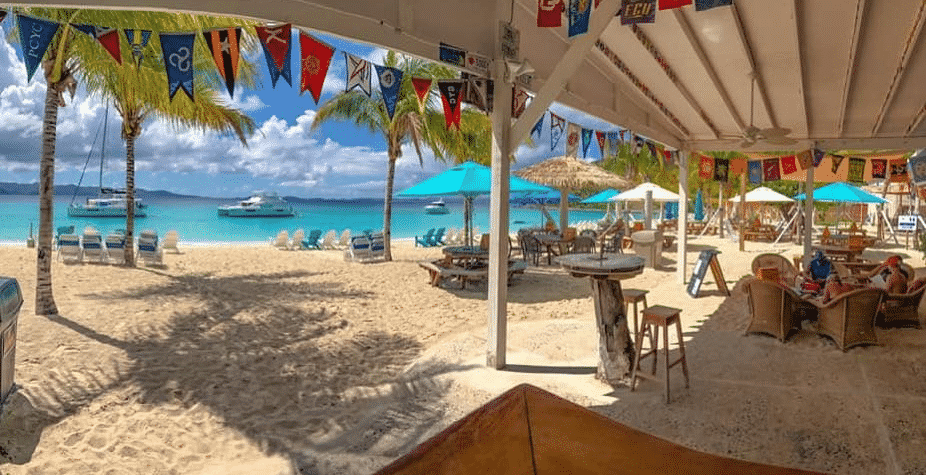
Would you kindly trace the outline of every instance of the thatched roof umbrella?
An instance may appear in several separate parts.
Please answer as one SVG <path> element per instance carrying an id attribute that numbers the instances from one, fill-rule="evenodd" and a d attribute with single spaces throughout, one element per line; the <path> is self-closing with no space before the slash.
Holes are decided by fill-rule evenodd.
<path id="1" fill-rule="evenodd" d="M 554 157 L 514 172 L 515 175 L 525 179 L 559 189 L 561 193 L 560 208 L 560 231 L 564 230 L 568 225 L 568 194 L 573 190 L 588 186 L 603 188 L 614 188 L 623 190 L 633 185 L 628 180 L 592 164 L 567 156 Z"/>

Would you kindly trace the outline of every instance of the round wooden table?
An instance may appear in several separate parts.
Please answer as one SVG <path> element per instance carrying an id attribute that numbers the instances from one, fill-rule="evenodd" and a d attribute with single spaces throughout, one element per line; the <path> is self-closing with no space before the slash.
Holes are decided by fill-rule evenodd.
<path id="1" fill-rule="evenodd" d="M 556 262 L 575 277 L 590 277 L 599 341 L 599 358 L 597 377 L 611 384 L 616 384 L 626 380 L 632 369 L 634 350 L 623 302 L 620 280 L 631 278 L 642 273 L 644 266 L 644 258 L 630 255 L 590 253 L 586 254 L 571 254 L 557 257 Z"/>
<path id="2" fill-rule="evenodd" d="M 442 248 L 442 252 L 446 258 L 451 260 L 452 262 L 468 266 L 485 263 L 489 258 L 489 251 L 478 246 L 450 246 Z"/>

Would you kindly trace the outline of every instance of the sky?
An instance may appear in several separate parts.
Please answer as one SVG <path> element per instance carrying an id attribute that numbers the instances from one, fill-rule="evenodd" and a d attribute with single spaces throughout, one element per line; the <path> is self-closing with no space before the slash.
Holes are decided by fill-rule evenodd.
<path id="1" fill-rule="evenodd" d="M 343 199 L 383 197 L 388 164 L 385 140 L 348 122 L 327 122 L 313 132 L 311 127 L 317 107 L 310 93 L 299 95 L 298 41 L 294 41 L 292 72 L 294 88 L 281 79 L 272 89 L 263 53 L 259 51 L 244 58 L 255 63 L 261 75 L 257 89 L 250 90 L 237 86 L 233 100 L 225 94 L 230 104 L 253 117 L 259 129 L 244 148 L 236 137 L 186 129 L 176 129 L 164 122 L 149 119 L 136 143 L 136 188 L 212 197 L 243 197 L 257 190 L 275 191 L 285 196 Z M 14 19 L 12 15 L 3 22 L 4 33 L 0 40 L 0 182 L 34 183 L 38 182 L 45 83 L 40 70 L 28 81 L 19 46 L 6 41 Z M 98 186 L 101 140 L 92 145 L 107 115 L 107 106 L 79 85 L 73 100 L 66 96 L 67 106 L 58 110 L 55 184 L 77 184 L 90 156 L 82 185 Z M 344 90 L 346 69 L 343 51 L 382 65 L 385 49 L 352 42 L 318 32 L 310 32 L 336 49 L 320 98 L 320 104 Z M 423 166 L 409 144 L 396 165 L 395 186 L 396 193 L 452 166 L 434 159 L 430 151 L 424 151 Z M 120 118 L 111 107 L 108 115 L 103 186 L 125 187 L 124 144 L 119 136 Z M 523 144 L 516 152 L 513 170 L 565 153 L 565 137 L 553 151 L 550 146 L 549 114 L 545 114 L 543 132 L 533 148 Z M 549 110 L 583 127 L 606 131 L 620 130 L 614 125 L 555 103 Z M 589 147 L 589 161 L 601 158 L 596 143 Z M 180 92 L 174 100 L 186 100 Z M 376 73 L 372 85 L 377 89 Z"/>

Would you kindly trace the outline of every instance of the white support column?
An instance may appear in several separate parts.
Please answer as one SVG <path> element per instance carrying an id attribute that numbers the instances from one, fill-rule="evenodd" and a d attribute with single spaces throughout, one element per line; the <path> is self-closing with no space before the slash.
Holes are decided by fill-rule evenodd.
<path id="1" fill-rule="evenodd" d="M 569 220 L 568 216 L 569 212 L 569 202 L 568 198 L 571 191 L 567 188 L 563 188 L 560 192 L 561 197 L 560 198 L 559 210 L 560 226 L 559 226 L 561 234 L 565 233 L 566 228 L 569 226 Z"/>
<path id="2" fill-rule="evenodd" d="M 488 283 L 488 311 L 487 366 L 498 369 L 506 366 L 507 318 L 507 299 L 509 224 L 510 158 L 512 151 L 510 138 L 511 132 L 511 114 L 512 88 L 509 82 L 502 80 L 505 76 L 506 68 L 504 61 L 497 59 L 494 63 L 495 80 L 494 109 L 492 116 L 493 135 L 491 173 L 492 187 L 490 210 L 490 244 Z M 498 45 L 496 57 L 501 58 Z"/>
<path id="3" fill-rule="evenodd" d="M 685 284 L 685 276 L 687 268 L 687 224 L 688 182 L 688 152 L 684 150 L 679 150 L 679 195 L 677 227 L 677 279 L 679 283 Z"/>
<path id="4" fill-rule="evenodd" d="M 803 256 L 802 261 L 805 269 L 810 259 L 812 249 L 813 213 L 814 172 L 815 167 L 811 166 L 807 169 L 805 185 L 804 220 Z"/>

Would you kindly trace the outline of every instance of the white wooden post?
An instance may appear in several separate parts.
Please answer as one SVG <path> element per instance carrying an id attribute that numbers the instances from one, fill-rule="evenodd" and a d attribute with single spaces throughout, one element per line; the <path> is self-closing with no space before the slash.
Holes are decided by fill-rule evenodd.
<path id="1" fill-rule="evenodd" d="M 814 171 L 815 167 L 811 166 L 807 169 L 805 183 L 804 221 L 803 259 L 802 263 L 805 269 L 806 269 L 810 259 L 812 248 L 813 214 Z"/>
<path id="2" fill-rule="evenodd" d="M 679 283 L 685 284 L 686 280 L 685 276 L 687 268 L 687 224 L 688 182 L 688 152 L 684 150 L 679 150 L 679 193 L 677 240 L 677 279 Z"/>

